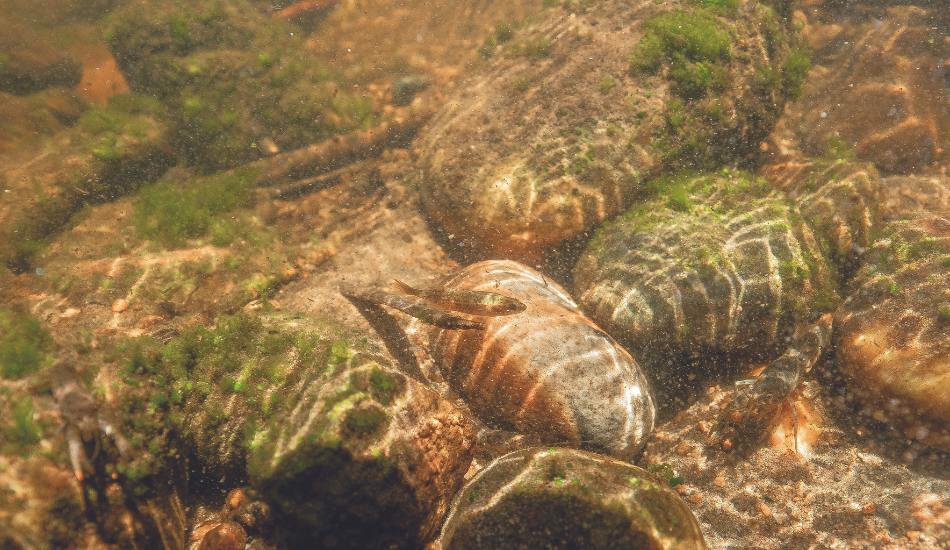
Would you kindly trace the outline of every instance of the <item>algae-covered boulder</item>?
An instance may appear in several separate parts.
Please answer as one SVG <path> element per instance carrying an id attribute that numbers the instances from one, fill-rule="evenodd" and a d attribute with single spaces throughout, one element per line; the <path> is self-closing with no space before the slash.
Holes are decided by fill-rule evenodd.
<path id="1" fill-rule="evenodd" d="M 569 548 L 604 549 L 636 548 L 698 550 L 707 548 L 698 522 L 687 505 L 669 486 L 639 467 L 604 456 L 572 449 L 535 449 L 514 452 L 497 459 L 473 478 L 457 496 L 439 538 L 438 547 L 442 550 L 470 549 Z"/>
<path id="2" fill-rule="evenodd" d="M 82 113 L 74 127 L 56 136 L 53 143 L 57 154 L 43 154 L 30 164 L 30 178 L 23 177 L 11 182 L 9 192 L 5 197 L 19 206 L 15 209 L 6 209 L 0 213 L 0 260 L 17 269 L 28 269 L 31 256 L 44 246 L 44 240 L 62 228 L 76 212 L 86 205 L 115 200 L 160 177 L 176 160 L 169 128 L 165 121 L 164 109 L 158 101 L 138 94 L 113 96 L 107 106 L 91 108 Z"/>
<path id="3" fill-rule="evenodd" d="M 790 162 L 773 165 L 764 168 L 759 172 L 778 189 L 794 200 L 830 260 L 841 270 L 843 279 L 850 277 L 859 265 L 863 254 L 883 228 L 885 190 L 883 180 L 879 179 L 877 170 L 871 164 L 842 159 L 814 159 L 807 162 Z"/>
<path id="4" fill-rule="evenodd" d="M 767 181 L 746 174 L 724 172 L 718 175 L 694 176 L 686 174 L 655 181 L 656 197 L 635 205 L 597 233 L 574 270 L 575 293 L 585 311 L 606 330 L 637 350 L 652 351 L 684 346 L 688 349 L 706 346 L 723 350 L 765 351 L 812 314 L 834 308 L 836 280 L 813 235 L 793 201 L 778 194 Z"/>
<path id="5" fill-rule="evenodd" d="M 931 215 L 891 224 L 869 252 L 867 263 L 854 282 L 854 290 L 837 311 L 836 332 L 839 366 L 851 390 L 869 404 L 877 420 L 889 419 L 902 428 L 909 439 L 917 439 L 950 452 L 950 392 L 946 391 L 950 383 L 950 219 Z"/>
<path id="6" fill-rule="evenodd" d="M 371 124 L 370 101 L 347 91 L 352 89 L 323 65 L 303 54 L 300 33 L 287 23 L 266 17 L 244 0 L 149 0 L 130 4 L 113 12 L 106 20 L 105 37 L 132 89 L 157 97 L 167 105 L 177 126 L 178 144 L 191 163 L 208 171 L 241 165 L 262 156 L 262 140 L 270 140 L 281 149 L 293 148 Z"/>
<path id="7" fill-rule="evenodd" d="M 475 430 L 456 408 L 426 385 L 379 364 L 356 361 L 345 356 L 345 350 L 338 350 L 338 360 L 327 368 L 308 371 L 302 389 L 282 402 L 282 413 L 262 427 L 250 441 L 250 472 L 252 483 L 272 506 L 283 543 L 293 548 L 332 547 L 376 549 L 419 548 L 434 539 L 455 492 L 460 488 L 474 452 Z"/>
<path id="8" fill-rule="evenodd" d="M 448 232 L 481 255 L 533 261 L 557 245 L 580 234 L 627 207 L 645 182 L 667 167 L 694 169 L 733 164 L 749 167 L 759 142 L 768 134 L 788 97 L 795 97 L 808 66 L 807 55 L 792 47 L 797 39 L 783 24 L 785 15 L 764 4 L 723 2 L 642 2 L 607 1 L 547 9 L 521 29 L 501 25 L 481 50 L 489 59 L 452 95 L 425 135 L 420 161 L 423 177 L 420 188 L 429 215 Z"/>

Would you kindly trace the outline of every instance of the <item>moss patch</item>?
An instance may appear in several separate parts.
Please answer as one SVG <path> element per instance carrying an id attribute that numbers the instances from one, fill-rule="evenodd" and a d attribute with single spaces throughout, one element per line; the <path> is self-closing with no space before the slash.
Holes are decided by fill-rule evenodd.
<path id="1" fill-rule="evenodd" d="M 263 156 L 258 145 L 265 137 L 287 150 L 361 128 L 366 129 L 377 122 L 368 99 L 350 92 L 354 88 L 342 76 L 304 53 L 302 41 L 288 24 L 262 15 L 249 3 L 200 0 L 193 2 L 171 2 L 151 0 L 122 7 L 106 17 L 105 38 L 133 89 L 159 98 L 167 107 L 176 125 L 176 145 L 190 164 L 207 173 L 243 164 Z"/>
<path id="2" fill-rule="evenodd" d="M 0 310 L 0 377 L 8 379 L 19 379 L 45 366 L 47 354 L 51 352 L 53 343 L 49 332 L 42 326 L 38 320 L 24 311 L 16 310 L 4 305 Z"/>
<path id="3" fill-rule="evenodd" d="M 143 190 L 136 205 L 132 220 L 135 228 L 141 237 L 154 240 L 166 247 L 171 248 L 182 246 L 187 239 L 197 238 L 210 234 L 212 243 L 218 246 L 228 246 L 241 229 L 225 215 L 238 208 L 249 206 L 256 173 L 253 169 L 243 169 L 231 174 L 222 174 L 187 184 L 179 182 L 166 182 Z"/>

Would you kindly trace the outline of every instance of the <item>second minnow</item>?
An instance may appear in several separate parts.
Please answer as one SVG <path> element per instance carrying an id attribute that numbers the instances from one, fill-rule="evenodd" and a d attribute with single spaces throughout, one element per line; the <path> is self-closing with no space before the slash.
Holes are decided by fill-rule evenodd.
<path id="1" fill-rule="evenodd" d="M 426 289 L 416 289 L 398 280 L 394 280 L 394 285 L 403 293 L 422 298 L 434 305 L 451 311 L 473 315 L 490 316 L 499 316 L 513 314 L 524 311 L 527 306 L 518 300 L 497 293 L 437 287 Z"/>

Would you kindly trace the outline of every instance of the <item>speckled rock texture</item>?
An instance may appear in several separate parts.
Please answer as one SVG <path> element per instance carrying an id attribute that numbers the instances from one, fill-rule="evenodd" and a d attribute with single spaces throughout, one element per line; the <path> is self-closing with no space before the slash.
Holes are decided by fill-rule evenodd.
<path id="1" fill-rule="evenodd" d="M 657 176 L 664 167 L 696 168 L 748 162 L 759 141 L 769 133 L 787 97 L 794 96 L 808 64 L 805 57 L 790 54 L 795 38 L 781 23 L 781 15 L 768 6 L 747 2 L 717 10 L 690 3 L 623 2 L 609 1 L 547 9 L 524 28 L 500 31 L 485 45 L 484 55 L 491 57 L 447 102 L 426 133 L 420 159 L 423 176 L 420 187 L 429 215 L 447 231 L 484 256 L 499 256 L 532 262 L 556 245 L 581 234 L 628 206 L 645 181 Z"/>
<path id="2" fill-rule="evenodd" d="M 512 297 L 526 304 L 528 309 L 516 315 L 478 318 L 487 324 L 484 330 L 449 331 L 428 326 L 414 320 L 408 331 L 422 336 L 429 356 L 448 386 L 461 397 L 476 416 L 490 427 L 539 436 L 543 442 L 578 445 L 599 450 L 621 459 L 629 459 L 639 451 L 654 426 L 655 407 L 649 384 L 634 359 L 609 336 L 582 314 L 565 290 L 543 275 L 519 263 L 510 261 L 487 261 L 470 265 L 440 282 L 450 288 L 495 292 Z"/>
<path id="3" fill-rule="evenodd" d="M 697 176 L 683 175 L 654 182 L 657 194 L 606 225 L 590 243 L 574 270 L 575 293 L 585 311 L 601 326 L 637 352 L 652 353 L 672 348 L 709 346 L 720 350 L 762 351 L 789 335 L 794 326 L 814 313 L 832 309 L 836 301 L 836 281 L 813 234 L 793 201 L 778 194 L 767 181 L 747 174 L 725 172 L 719 175 Z"/>
<path id="4" fill-rule="evenodd" d="M 907 437 L 920 440 L 950 452 L 950 294 L 950 218 L 930 216 L 891 224 L 869 253 L 867 262 L 854 283 L 855 290 L 842 304 L 838 313 L 837 344 L 841 368 L 851 389 L 874 407 L 876 415 L 889 418 L 903 428 Z"/>
<path id="5" fill-rule="evenodd" d="M 346 357 L 327 372 L 311 372 L 302 390 L 286 402 L 285 413 L 257 434 L 250 446 L 249 470 L 253 483 L 273 508 L 280 530 L 277 538 L 291 548 L 329 547 L 378 549 L 419 548 L 434 539 L 455 492 L 460 488 L 472 458 L 475 431 L 453 406 L 426 385 L 376 364 L 351 361 Z"/>
<path id="6" fill-rule="evenodd" d="M 469 549 L 568 548 L 612 549 L 635 548 L 698 550 L 707 548 L 698 523 L 686 504 L 664 481 L 633 465 L 604 456 L 571 449 L 546 449 L 534 448 L 509 454 L 496 460 L 474 477 L 456 497 L 437 544 L 432 547 L 441 550 Z"/>
<path id="7" fill-rule="evenodd" d="M 858 159 L 872 162 L 883 172 L 889 174 L 913 174 L 925 168 L 946 162 L 950 132 L 947 115 L 949 110 L 946 61 L 950 58 L 950 12 L 941 5 L 899 5 L 861 9 L 852 4 L 837 3 L 821 7 L 815 6 L 798 11 L 795 16 L 804 26 L 802 35 L 813 52 L 813 68 L 805 82 L 801 102 L 789 104 L 784 116 L 764 145 L 766 164 L 826 155 L 830 149 L 843 146 L 853 150 Z"/>

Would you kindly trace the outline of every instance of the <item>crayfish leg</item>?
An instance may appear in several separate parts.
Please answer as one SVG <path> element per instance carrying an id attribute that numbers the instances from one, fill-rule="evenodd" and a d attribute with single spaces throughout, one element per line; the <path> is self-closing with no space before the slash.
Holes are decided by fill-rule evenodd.
<path id="1" fill-rule="evenodd" d="M 809 400 L 798 394 L 785 399 L 771 431 L 771 444 L 774 448 L 783 446 L 799 455 L 808 456 L 820 436 L 824 425 L 823 417 Z"/>

